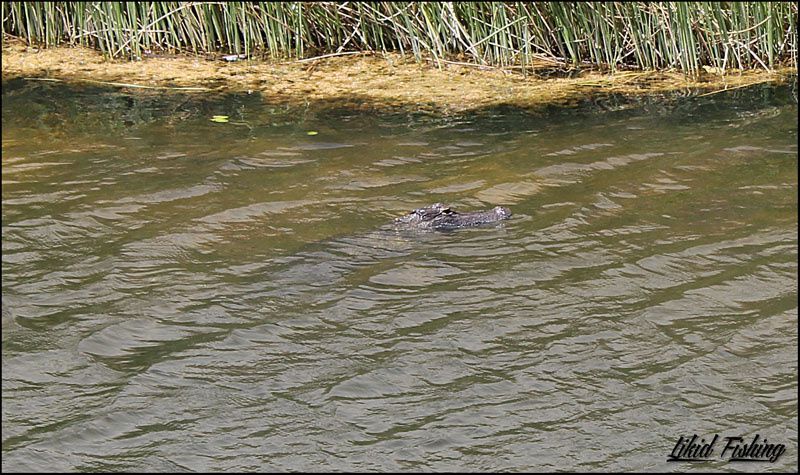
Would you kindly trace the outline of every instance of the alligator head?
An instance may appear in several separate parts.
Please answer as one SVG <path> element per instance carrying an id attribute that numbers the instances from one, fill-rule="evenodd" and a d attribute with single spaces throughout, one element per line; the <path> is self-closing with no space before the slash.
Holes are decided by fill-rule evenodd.
<path id="1" fill-rule="evenodd" d="M 395 224 L 400 224 L 409 225 L 415 227 L 424 228 L 433 227 L 434 221 L 441 218 L 446 215 L 455 213 L 450 208 L 441 203 L 436 203 L 426 207 L 416 209 L 404 216 L 395 219 Z"/>

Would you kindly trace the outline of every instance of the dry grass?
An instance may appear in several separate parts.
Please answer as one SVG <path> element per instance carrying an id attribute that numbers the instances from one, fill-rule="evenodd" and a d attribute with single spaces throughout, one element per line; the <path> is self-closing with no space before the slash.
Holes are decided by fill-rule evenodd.
<path id="1" fill-rule="evenodd" d="M 772 72 L 750 71 L 719 76 L 710 73 L 694 78 L 675 72 L 621 72 L 610 74 L 589 71 L 570 77 L 543 77 L 547 64 L 542 65 L 542 73 L 524 76 L 506 69 L 447 63 L 441 69 L 429 62 L 421 62 L 393 53 L 332 56 L 315 60 L 274 62 L 248 61 L 229 63 L 188 56 L 152 58 L 137 62 L 106 60 L 99 52 L 87 48 L 67 47 L 40 49 L 28 47 L 17 41 L 6 41 L 3 48 L 2 73 L 4 81 L 13 77 L 31 77 L 73 81 L 101 82 L 122 87 L 126 85 L 153 88 L 195 88 L 206 92 L 252 91 L 261 93 L 266 101 L 297 105 L 311 103 L 323 106 L 341 106 L 359 109 L 391 109 L 432 111 L 447 113 L 504 105 L 533 108 L 551 104 L 564 104 L 602 93 L 646 94 L 697 88 L 710 92 L 765 82 L 781 82 L 797 71 L 793 69 Z"/>

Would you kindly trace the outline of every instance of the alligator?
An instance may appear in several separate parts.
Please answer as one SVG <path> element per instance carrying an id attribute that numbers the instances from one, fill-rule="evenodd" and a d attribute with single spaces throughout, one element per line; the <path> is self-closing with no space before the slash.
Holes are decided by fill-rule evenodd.
<path id="1" fill-rule="evenodd" d="M 498 206 L 489 211 L 479 212 L 460 213 L 441 203 L 436 203 L 429 206 L 416 209 L 404 216 L 394 220 L 395 225 L 419 229 L 430 229 L 445 230 L 476 226 L 498 222 L 511 217 L 511 212 L 508 208 Z"/>

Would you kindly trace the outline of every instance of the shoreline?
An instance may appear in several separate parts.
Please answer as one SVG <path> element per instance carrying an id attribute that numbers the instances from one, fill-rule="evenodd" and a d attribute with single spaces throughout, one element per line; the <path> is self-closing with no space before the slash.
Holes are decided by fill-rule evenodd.
<path id="1" fill-rule="evenodd" d="M 553 105 L 569 105 L 596 95 L 610 94 L 645 95 L 697 89 L 709 94 L 764 83 L 782 83 L 797 75 L 796 68 L 784 68 L 774 71 L 755 70 L 730 72 L 722 77 L 712 72 L 693 78 L 674 71 L 620 71 L 609 73 L 588 70 L 574 72 L 573 77 L 551 76 L 553 65 L 548 63 L 538 65 L 527 75 L 511 70 L 454 61 L 441 61 L 439 69 L 433 60 L 420 62 L 396 53 L 352 53 L 286 61 L 243 60 L 228 62 L 198 56 L 174 55 L 146 58 L 140 61 L 107 60 L 99 51 L 88 48 L 66 46 L 42 48 L 26 45 L 21 40 L 5 38 L 2 52 L 2 81 L 19 78 L 70 82 L 86 82 L 134 89 L 191 92 L 206 94 L 238 92 L 260 93 L 265 100 L 289 106 L 316 104 L 357 109 L 417 111 L 450 114 L 498 106 L 509 106 L 532 109 Z"/>

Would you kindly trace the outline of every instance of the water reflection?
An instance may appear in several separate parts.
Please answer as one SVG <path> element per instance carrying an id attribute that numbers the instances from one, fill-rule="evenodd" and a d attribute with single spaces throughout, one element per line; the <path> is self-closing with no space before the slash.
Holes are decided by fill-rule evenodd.
<path id="1" fill-rule="evenodd" d="M 759 88 L 697 100 L 652 101 L 599 112 L 596 108 L 527 114 L 507 109 L 454 118 L 356 115 L 346 112 L 295 114 L 244 96 L 204 102 L 16 83 L 3 87 L 3 470 L 637 470 L 738 469 L 721 461 L 689 466 L 665 462 L 680 434 L 763 435 L 790 448 L 776 464 L 747 464 L 749 470 L 792 470 L 797 461 L 797 285 L 797 107 L 786 88 Z M 401 233 L 386 224 L 405 211 L 440 200 L 464 210 L 510 205 L 515 217 L 501 225 L 448 233 Z M 228 114 L 249 127 L 210 123 L 212 114 Z"/>

